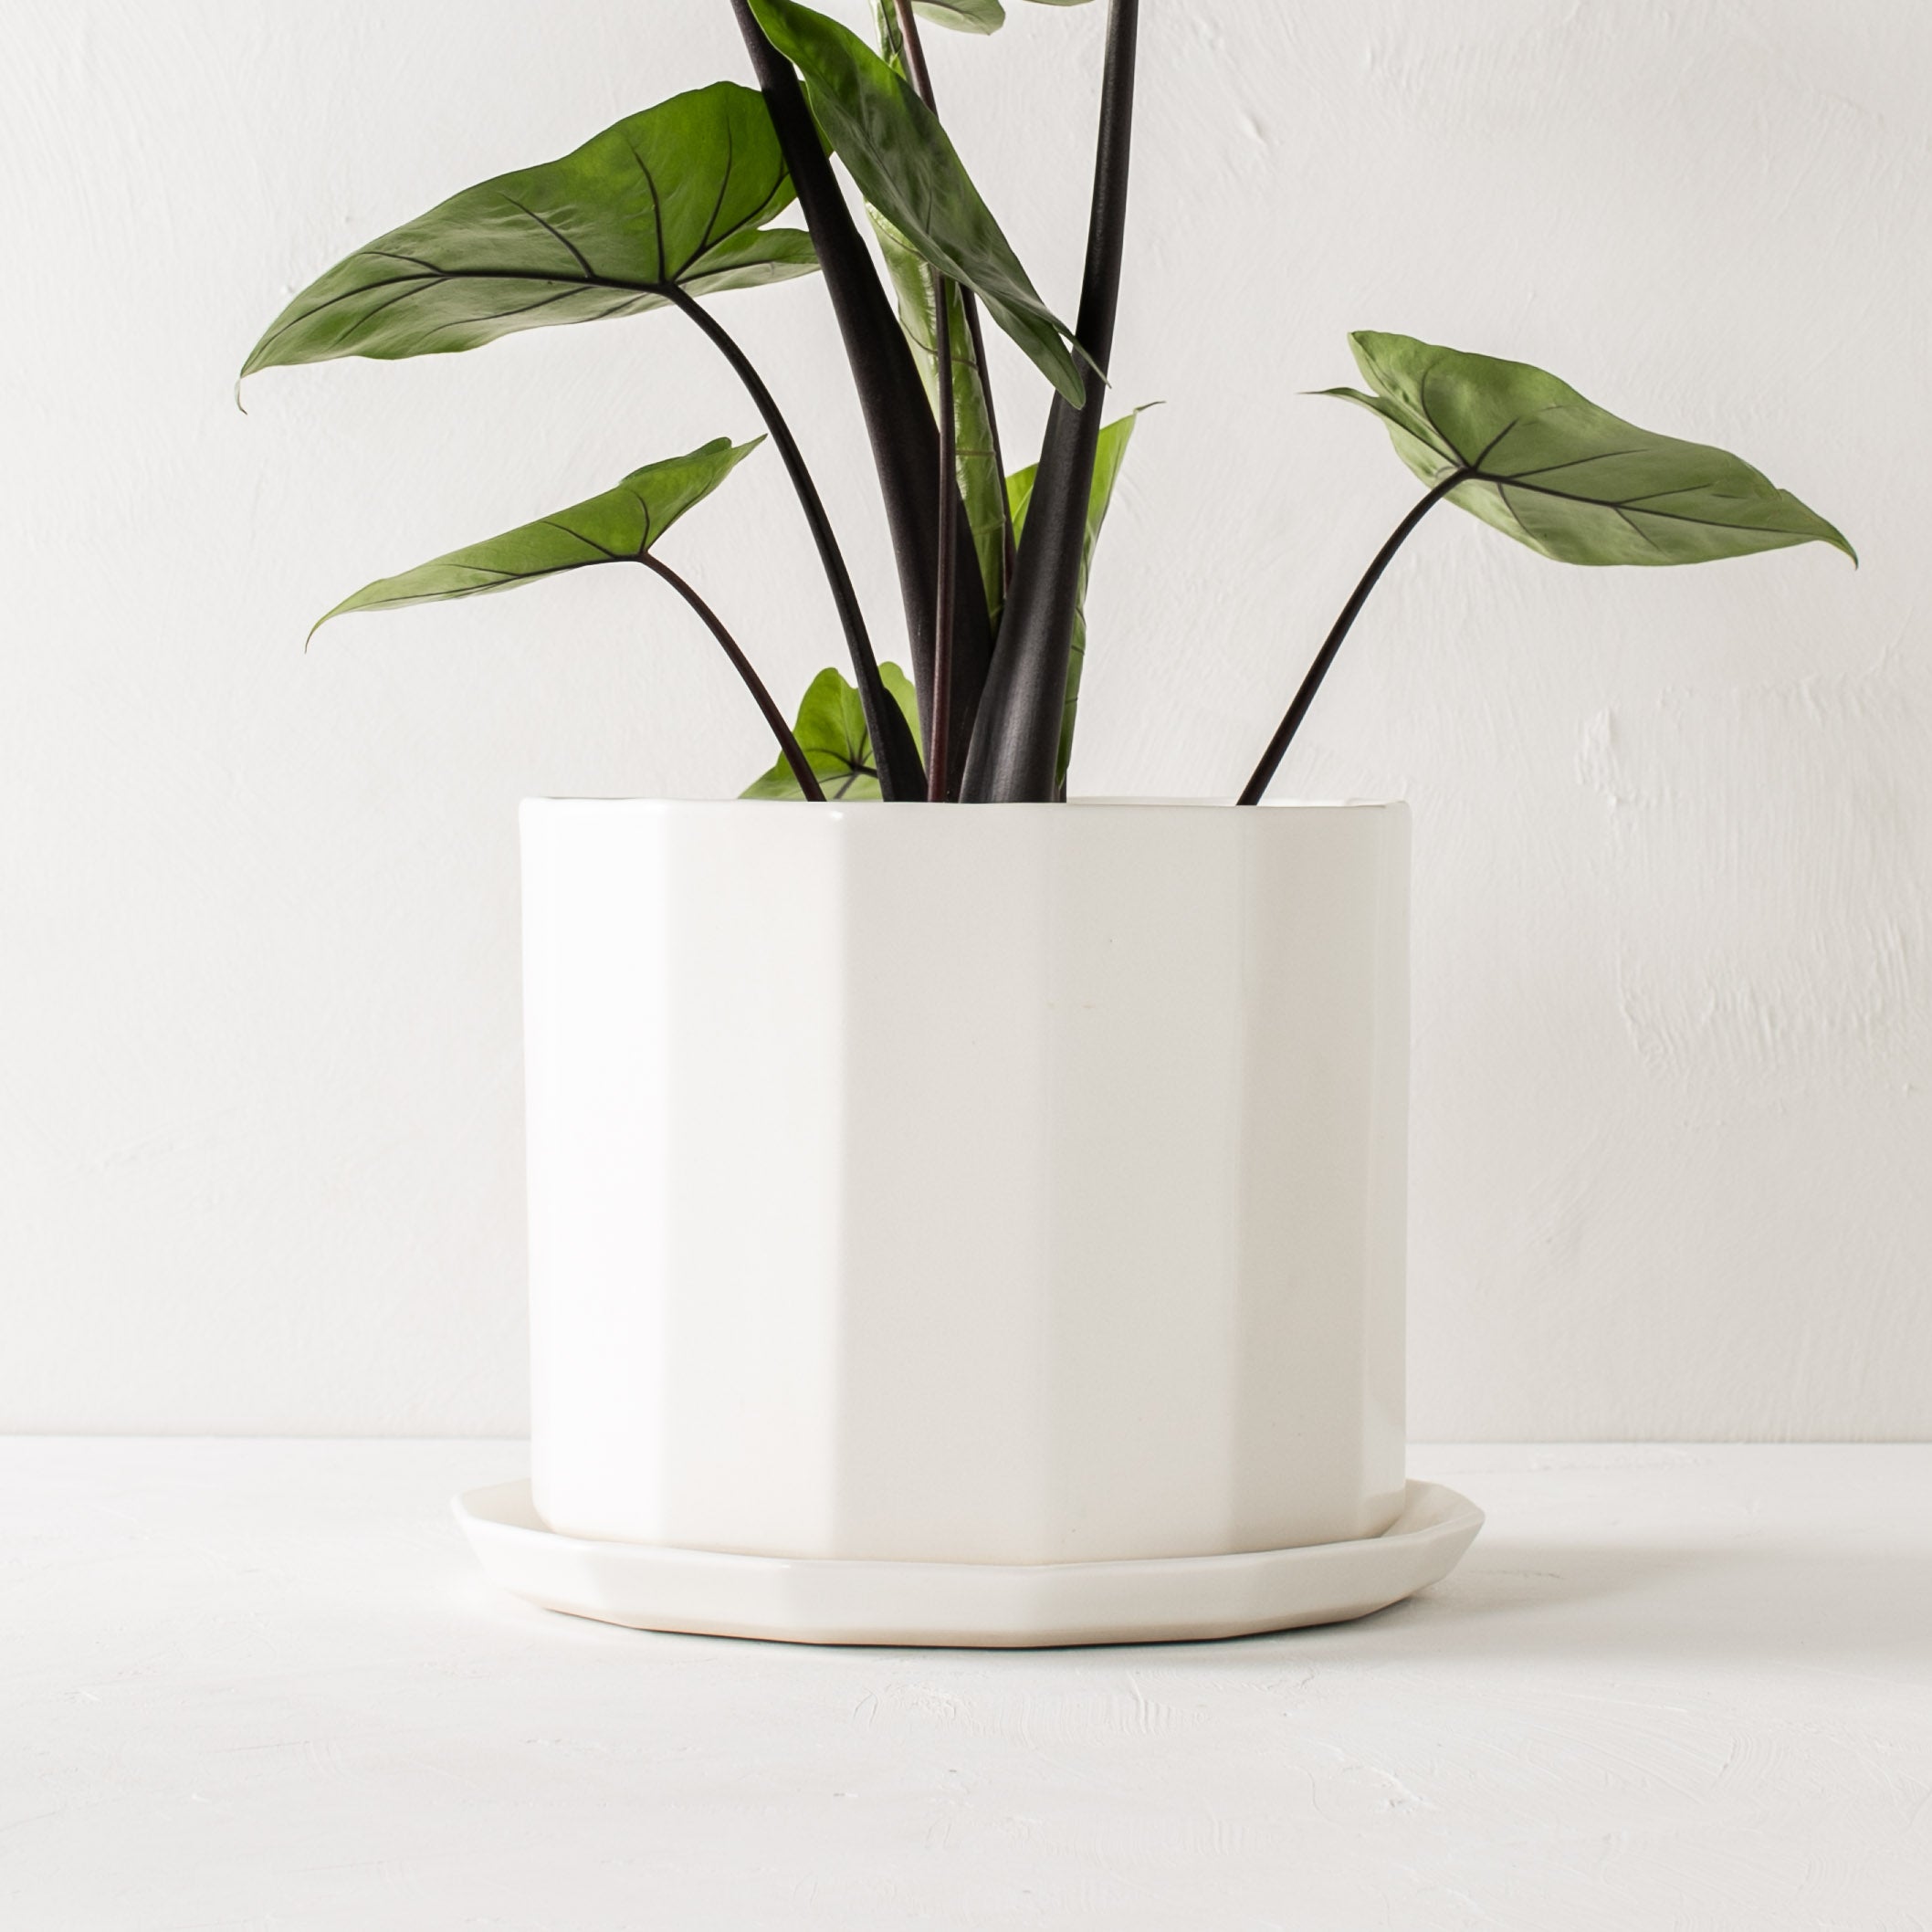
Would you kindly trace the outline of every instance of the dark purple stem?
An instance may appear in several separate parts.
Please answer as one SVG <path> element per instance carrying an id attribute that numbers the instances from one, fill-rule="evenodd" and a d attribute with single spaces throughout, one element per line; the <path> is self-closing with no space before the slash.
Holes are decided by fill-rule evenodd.
<path id="1" fill-rule="evenodd" d="M 636 560 L 676 590 L 710 631 L 742 679 L 775 736 L 782 753 L 807 800 L 824 802 L 824 793 L 795 736 L 753 666 L 709 605 L 685 579 L 646 550 Z"/>
<path id="2" fill-rule="evenodd" d="M 916 753 L 898 706 L 885 693 L 860 603 L 822 499 L 791 429 L 770 390 L 733 337 L 696 299 L 675 283 L 667 283 L 663 290 L 668 301 L 693 321 L 727 360 L 752 399 L 786 468 L 814 538 L 835 602 L 870 730 L 874 705 L 864 702 L 867 691 L 903 724 L 900 751 Z M 895 774 L 915 781 L 914 797 L 919 791 L 914 772 L 903 771 Z M 893 797 L 882 779 L 882 794 Z"/>
<path id="3" fill-rule="evenodd" d="M 935 412 L 939 432 L 937 553 L 931 714 L 928 722 L 927 796 L 929 802 L 947 802 L 950 792 L 953 676 L 952 641 L 958 572 L 957 520 L 951 513 L 956 487 L 957 434 L 950 310 L 951 284 L 936 270 L 928 269 L 933 301 L 933 335 L 936 388 Z M 908 77 L 916 93 L 929 110 L 936 103 L 910 0 L 894 0 Z"/>
<path id="4" fill-rule="evenodd" d="M 961 529 L 967 515 L 955 484 L 936 499 L 937 436 L 923 381 L 826 157 L 797 74 L 766 37 L 745 0 L 730 1 L 820 260 L 868 432 L 896 559 L 921 710 L 930 725 L 935 642 L 932 631 L 940 514 L 948 501 Z M 952 708 L 952 763 L 957 768 L 992 651 L 992 633 L 983 593 L 976 575 L 958 587 L 952 643 L 956 687 L 969 701 Z M 867 695 L 867 723 L 883 752 L 911 738 L 901 713 L 882 693 Z M 927 787 L 916 769 L 889 796 L 922 797 Z"/>
<path id="5" fill-rule="evenodd" d="M 1335 622 L 1256 768 L 1236 802 L 1243 805 L 1258 805 L 1342 644 L 1379 580 L 1408 536 L 1437 502 L 1470 476 L 1468 469 L 1457 468 L 1437 484 L 1410 510 L 1376 555 Z"/>
<path id="6" fill-rule="evenodd" d="M 1057 759 L 1091 486 L 1108 389 L 1100 373 L 1088 373 L 1084 401 L 1077 408 L 1055 396 L 993 666 L 982 695 L 962 795 L 974 802 L 1050 802 L 1056 796 Z M 1076 339 L 1097 373 L 1110 363 L 1123 256 L 1138 32 L 1138 0 L 1111 0 L 1088 237 Z"/>
<path id="7" fill-rule="evenodd" d="M 1007 472 L 996 412 L 979 306 L 972 290 L 962 287 L 959 292 L 980 382 L 995 471 L 995 482 L 1002 520 L 1002 557 L 1001 587 L 1003 604 L 1010 587 L 1016 557 L 1016 547 L 1010 499 L 1006 488 Z"/>

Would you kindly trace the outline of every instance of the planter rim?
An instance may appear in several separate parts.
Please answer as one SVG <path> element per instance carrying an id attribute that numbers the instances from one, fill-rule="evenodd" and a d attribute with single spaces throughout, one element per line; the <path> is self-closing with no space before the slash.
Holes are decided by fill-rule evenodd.
<path id="1" fill-rule="evenodd" d="M 992 812 L 1001 814 L 1059 814 L 1070 806 L 1083 811 L 1141 814 L 1207 812 L 1254 813 L 1407 812 L 1405 799 L 1266 800 L 1255 807 L 1243 808 L 1227 799 L 1096 796 L 1079 797 L 1058 803 L 1013 803 L 957 808 L 963 813 Z M 765 799 L 667 799 L 642 797 L 533 795 L 521 800 L 524 809 L 607 807 L 677 815 L 812 811 L 822 817 L 843 818 L 848 812 L 900 814 L 925 807 L 924 802 L 769 800 Z"/>

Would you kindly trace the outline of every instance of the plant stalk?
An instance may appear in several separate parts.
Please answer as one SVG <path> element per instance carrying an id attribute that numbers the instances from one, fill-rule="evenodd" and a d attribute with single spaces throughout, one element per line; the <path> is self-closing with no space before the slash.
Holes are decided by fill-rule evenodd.
<path id="1" fill-rule="evenodd" d="M 939 516 L 948 495 L 935 495 L 938 453 L 933 413 L 913 357 L 834 175 L 795 71 L 768 41 L 745 0 L 730 1 L 817 253 L 850 364 L 879 478 L 898 570 L 920 708 L 929 740 L 934 704 L 934 587 L 937 582 Z M 954 605 L 953 679 L 949 768 L 960 771 L 992 651 L 992 633 L 983 591 L 975 572 L 960 582 Z M 902 716 L 882 689 L 866 694 L 867 724 L 881 752 L 911 740 Z M 971 541 L 964 504 L 954 483 L 948 486 L 956 530 Z M 921 797 L 924 778 L 915 770 L 892 796 Z"/>
<path id="2" fill-rule="evenodd" d="M 1473 473 L 1467 468 L 1457 468 L 1437 484 L 1410 510 L 1380 550 L 1337 618 L 1261 760 L 1236 802 L 1243 806 L 1259 804 L 1342 644 L 1381 575 L 1405 541 L 1433 506 Z"/>
<path id="3" fill-rule="evenodd" d="M 1016 547 L 1011 502 L 1006 488 L 1007 472 L 996 412 L 980 310 L 972 289 L 961 287 L 961 306 L 979 376 L 996 477 L 1002 525 L 1002 604 L 1009 593 L 1016 558 Z"/>
<path id="4" fill-rule="evenodd" d="M 1057 756 L 1090 493 L 1107 390 L 1102 375 L 1092 374 L 1077 410 L 1055 394 L 1000 636 L 966 770 L 963 795 L 973 802 L 1050 802 L 1055 797 Z M 1138 0 L 1111 0 L 1089 228 L 1076 340 L 1097 372 L 1110 363 L 1123 255 L 1138 31 Z"/>
<path id="5" fill-rule="evenodd" d="M 980 298 L 961 283 L 961 315 L 966 316 L 966 335 L 971 343 L 971 362 L 980 380 L 980 397 L 985 405 L 985 427 L 993 446 L 993 467 L 999 480 L 999 522 L 1001 526 L 1001 562 L 998 566 L 1001 604 L 1006 602 L 1006 585 L 1013 583 L 1013 504 L 1006 499 L 1006 454 L 999 443 L 999 415 L 993 406 L 993 373 L 985 361 L 985 331 L 980 327 Z M 926 45 L 919 35 L 919 20 L 912 9 L 912 0 L 893 0 L 893 13 L 898 21 L 898 47 L 906 64 L 906 79 L 934 115 L 939 111 L 939 101 L 933 93 L 933 77 L 926 63 Z M 939 320 L 932 334 L 936 356 L 941 330 L 950 335 L 952 321 L 937 289 L 938 277 L 933 277 Z M 945 432 L 945 414 L 940 411 L 940 436 Z M 939 368 L 950 367 L 942 357 L 939 357 Z"/>
<path id="6" fill-rule="evenodd" d="M 874 743 L 880 742 L 866 693 L 876 690 L 886 710 L 901 721 L 898 751 L 917 752 L 898 705 L 885 693 L 861 606 L 824 505 L 793 435 L 768 386 L 736 341 L 698 301 L 673 282 L 663 288 L 667 299 L 690 320 L 721 352 L 747 390 L 779 452 L 811 530 L 835 602 Z M 894 781 L 910 781 L 913 790 L 887 790 L 885 774 L 888 761 L 881 753 L 882 796 L 920 796 L 924 788 L 916 768 L 893 770 Z"/>
<path id="7" fill-rule="evenodd" d="M 742 679 L 775 736 L 782 753 L 807 800 L 824 802 L 824 793 L 791 728 L 753 666 L 714 611 L 685 579 L 646 550 L 636 560 L 672 587 L 707 626 Z"/>
<path id="8" fill-rule="evenodd" d="M 922 41 L 910 0 L 892 0 L 908 79 L 926 107 L 936 113 L 936 101 L 924 56 Z"/>
<path id="9" fill-rule="evenodd" d="M 939 504 L 934 633 L 933 708 L 929 730 L 928 801 L 947 802 L 952 793 L 951 735 L 954 613 L 957 600 L 959 551 L 957 520 L 948 513 L 954 492 L 957 440 L 950 310 L 950 283 L 936 273 L 930 276 L 935 298 L 936 399 L 939 427 Z"/>
<path id="10" fill-rule="evenodd" d="M 949 513 L 956 488 L 957 430 L 950 308 L 951 283 L 929 267 L 927 274 L 932 293 L 936 419 L 939 435 L 937 546 L 932 709 L 929 723 L 928 802 L 947 802 L 950 787 L 953 614 L 957 596 L 958 552 L 956 519 Z M 893 0 L 909 82 L 926 108 L 936 112 L 936 103 L 911 0 Z"/>
<path id="11" fill-rule="evenodd" d="M 959 284 L 958 292 L 981 389 L 998 485 L 1003 533 L 1001 586 L 1003 605 L 1011 580 L 1016 552 L 1010 501 L 1004 488 L 1006 472 L 978 301 L 972 289 Z M 924 58 L 922 37 L 909 0 L 891 0 L 908 79 L 928 109 L 937 114 L 937 101 Z"/>

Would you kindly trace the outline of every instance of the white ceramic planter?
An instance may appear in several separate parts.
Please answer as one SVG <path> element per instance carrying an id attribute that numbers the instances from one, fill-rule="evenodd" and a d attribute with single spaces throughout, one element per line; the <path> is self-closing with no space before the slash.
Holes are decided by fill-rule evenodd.
<path id="1" fill-rule="evenodd" d="M 537 801 L 523 810 L 536 1511 L 566 1536 L 767 1557 L 1013 1566 L 1213 1557 L 1381 1536 L 1402 1508 L 1407 815 L 1402 805 L 1231 807 L 1115 803 L 971 808 Z"/>

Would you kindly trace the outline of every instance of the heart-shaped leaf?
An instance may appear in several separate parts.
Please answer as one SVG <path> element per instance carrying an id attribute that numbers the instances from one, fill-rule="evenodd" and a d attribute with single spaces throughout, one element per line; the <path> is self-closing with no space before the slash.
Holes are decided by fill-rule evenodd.
<path id="1" fill-rule="evenodd" d="M 625 120 L 560 160 L 501 176 L 464 192 L 352 255 L 294 299 L 257 345 L 241 372 L 353 355 L 389 359 L 470 349 L 518 330 L 633 314 L 665 304 L 673 287 L 694 297 L 808 274 L 818 266 L 809 236 L 799 230 L 765 226 L 794 196 L 762 96 L 736 83 L 719 83 L 676 98 Z"/>
<path id="2" fill-rule="evenodd" d="M 1566 383 L 1532 365 L 1448 350 L 1400 335 L 1363 331 L 1349 337 L 1355 359 L 1373 395 L 1345 388 L 1321 392 L 1354 402 L 1382 417 L 1399 456 L 1418 477 L 1435 486 L 1460 469 L 1470 473 L 1448 499 L 1543 555 L 1571 563 L 1661 565 L 1705 562 L 1818 541 L 1856 556 L 1836 528 L 1727 451 L 1642 430 L 1592 404 Z"/>
<path id="3" fill-rule="evenodd" d="M 749 0 L 751 10 L 774 47 L 801 70 L 819 127 L 863 194 L 939 274 L 973 289 L 992 315 L 1069 402 L 1077 406 L 1084 395 L 1084 379 L 1067 345 L 1073 332 L 1046 308 L 969 176 L 939 121 L 892 67 L 842 25 L 793 0 Z"/>
<path id="4" fill-rule="evenodd" d="M 793 732 L 829 800 L 877 800 L 881 794 L 859 693 L 835 668 L 827 668 L 814 677 L 802 701 Z M 796 800 L 804 796 L 794 774 L 782 756 L 771 770 L 740 794 L 746 799 Z M 916 740 L 919 727 L 914 684 L 898 665 L 887 662 L 879 666 L 882 683 L 903 714 Z"/>
<path id="5" fill-rule="evenodd" d="M 391 608 L 490 593 L 586 566 L 640 561 L 679 518 L 715 490 L 735 467 L 762 441 L 761 437 L 740 446 L 719 437 L 688 455 L 639 467 L 609 490 L 547 518 L 439 557 L 403 573 L 369 583 L 327 613 L 317 625 L 351 612 Z"/>
<path id="6" fill-rule="evenodd" d="M 1073 617 L 1073 632 L 1057 760 L 1057 784 L 1064 796 L 1075 731 L 1087 640 L 1084 604 L 1091 562 L 1138 415 L 1155 404 L 1147 404 L 1104 426 L 1099 433 L 1083 541 L 1083 549 Z M 1016 537 L 1023 531 L 1038 468 L 1037 464 L 1015 473 L 1006 483 Z"/>

